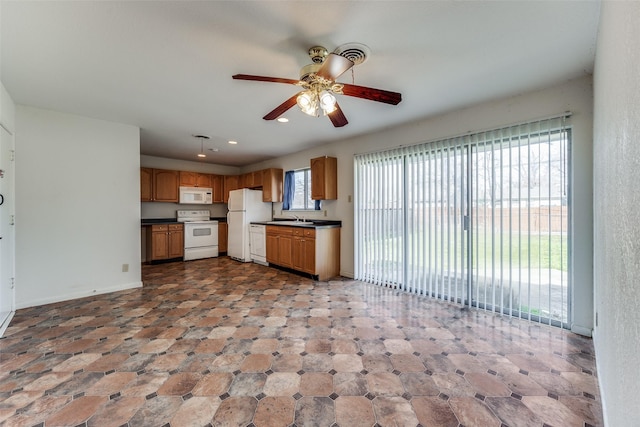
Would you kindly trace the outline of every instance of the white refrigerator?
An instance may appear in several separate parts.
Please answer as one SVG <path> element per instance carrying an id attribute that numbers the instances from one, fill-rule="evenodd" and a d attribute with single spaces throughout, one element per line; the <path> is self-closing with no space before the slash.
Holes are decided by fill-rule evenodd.
<path id="1" fill-rule="evenodd" d="M 228 229 L 228 244 L 227 253 L 229 257 L 242 262 L 251 262 L 250 247 L 250 222 L 268 221 L 272 219 L 272 202 L 262 202 L 262 190 L 240 189 L 230 191 L 229 196 L 228 205 L 229 211 L 227 215 Z"/>

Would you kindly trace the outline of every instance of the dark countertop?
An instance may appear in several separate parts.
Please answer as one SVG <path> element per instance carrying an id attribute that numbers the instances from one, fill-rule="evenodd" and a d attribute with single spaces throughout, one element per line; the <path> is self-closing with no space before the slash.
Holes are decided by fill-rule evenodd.
<path id="1" fill-rule="evenodd" d="M 163 224 L 176 224 L 179 222 L 174 218 L 150 218 L 146 219 L 144 218 L 140 220 L 142 226 L 148 225 Z M 227 223 L 227 217 L 211 217 L 210 220 L 215 221 Z"/>
<path id="2" fill-rule="evenodd" d="M 141 219 L 141 225 L 145 225 L 166 224 L 176 224 L 178 223 L 176 219 L 177 218 L 158 218 L 144 219 L 145 218 Z"/>
<path id="3" fill-rule="evenodd" d="M 277 218 L 272 221 L 265 221 L 251 222 L 251 224 L 269 225 L 280 226 L 290 226 L 304 228 L 312 228 L 316 229 L 327 228 L 341 228 L 342 222 L 337 220 L 310 220 L 304 221 L 308 223 L 310 222 L 313 224 L 295 224 L 293 220 L 287 219 L 278 220 Z M 282 224 L 278 224 L 278 222 L 282 222 Z"/>

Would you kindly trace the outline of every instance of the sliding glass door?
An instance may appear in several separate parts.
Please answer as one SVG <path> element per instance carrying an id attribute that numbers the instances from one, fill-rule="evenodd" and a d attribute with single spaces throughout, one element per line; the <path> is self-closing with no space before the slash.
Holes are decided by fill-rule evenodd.
<path id="1" fill-rule="evenodd" d="M 510 129 L 477 135 L 470 141 L 472 152 L 470 205 L 471 209 L 472 294 L 471 305 L 555 324 L 568 323 L 568 299 L 569 295 L 568 268 L 568 210 L 567 161 L 569 130 L 543 122 L 539 122 Z"/>
<path id="2" fill-rule="evenodd" d="M 409 291 L 457 302 L 464 303 L 468 297 L 467 289 L 468 237 L 464 227 L 464 219 L 468 212 L 467 191 L 467 148 L 452 141 L 446 144 L 440 143 L 432 144 L 428 150 L 420 149 L 408 150 L 405 158 L 406 196 L 406 279 L 403 287 Z"/>
<path id="3" fill-rule="evenodd" d="M 356 278 L 374 283 L 457 303 L 566 327 L 569 318 L 568 237 L 568 155 L 570 132 L 563 117 L 379 153 L 356 156 Z"/>

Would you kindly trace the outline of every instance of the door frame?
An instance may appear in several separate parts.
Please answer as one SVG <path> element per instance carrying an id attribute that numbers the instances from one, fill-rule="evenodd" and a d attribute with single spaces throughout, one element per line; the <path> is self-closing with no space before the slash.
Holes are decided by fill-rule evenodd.
<path id="1" fill-rule="evenodd" d="M 0 287 L 10 289 L 9 296 L 10 300 L 9 307 L 9 311 L 5 313 L 0 312 L 0 337 L 3 336 L 15 313 L 15 230 L 13 217 L 15 217 L 15 164 L 14 160 L 15 146 L 15 138 L 13 133 L 0 122 L 0 141 L 7 139 L 9 144 L 8 151 L 10 157 L 8 160 L 10 166 L 4 173 L 4 178 L 0 178 L 8 180 L 8 188 L 4 190 L 3 198 L 4 204 L 0 207 L 9 210 L 7 218 L 10 219 L 8 223 L 0 223 L 0 232 L 3 236 L 3 244 L 8 244 L 8 250 L 10 255 L 8 264 L 9 274 L 5 274 L 0 264 Z M 0 144 L 0 158 L 4 149 Z"/>

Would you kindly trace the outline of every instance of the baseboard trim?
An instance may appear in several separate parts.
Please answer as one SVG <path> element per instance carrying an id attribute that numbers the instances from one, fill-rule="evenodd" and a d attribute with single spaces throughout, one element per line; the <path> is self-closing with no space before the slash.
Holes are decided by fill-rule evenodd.
<path id="1" fill-rule="evenodd" d="M 354 278 L 354 276 L 353 272 L 340 271 L 340 276 L 346 277 L 352 279 Z"/>
<path id="2" fill-rule="evenodd" d="M 115 286 L 91 290 L 84 290 L 79 292 L 53 296 L 30 301 L 20 302 L 16 304 L 18 310 L 19 309 L 28 308 L 43 305 L 71 300 L 110 293 L 125 290 L 139 288 L 143 286 L 143 281 L 128 283 Z"/>
<path id="3" fill-rule="evenodd" d="M 573 324 L 572 326 L 571 324 L 571 331 L 574 333 L 588 337 L 592 337 L 593 333 L 593 330 L 582 326 Z"/>

